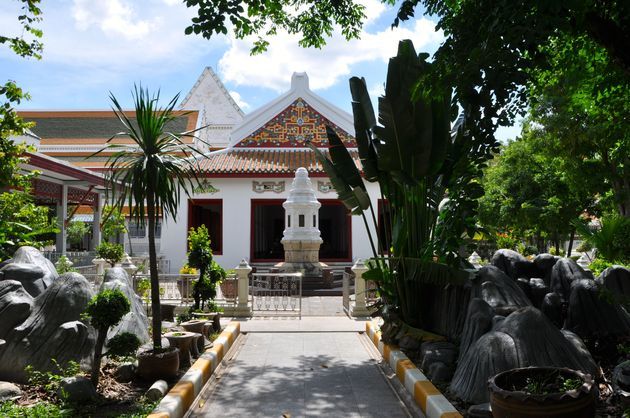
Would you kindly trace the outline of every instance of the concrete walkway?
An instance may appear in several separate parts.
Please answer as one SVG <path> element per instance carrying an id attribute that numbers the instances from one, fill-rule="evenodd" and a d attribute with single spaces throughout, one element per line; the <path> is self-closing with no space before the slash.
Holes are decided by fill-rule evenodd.
<path id="1" fill-rule="evenodd" d="M 405 395 L 394 390 L 397 380 L 386 375 L 380 364 L 380 357 L 364 334 L 353 332 L 319 333 L 306 332 L 294 333 L 251 332 L 241 336 L 235 350 L 228 355 L 226 367 L 219 370 L 215 378 L 210 380 L 191 409 L 190 417 L 386 417 L 392 418 L 422 416 L 420 410 L 407 400 L 403 402 Z"/>

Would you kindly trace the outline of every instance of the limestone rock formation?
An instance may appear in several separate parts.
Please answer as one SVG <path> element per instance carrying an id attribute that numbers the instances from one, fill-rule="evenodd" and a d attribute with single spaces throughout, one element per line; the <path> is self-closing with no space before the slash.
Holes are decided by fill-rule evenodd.
<path id="1" fill-rule="evenodd" d="M 561 328 L 563 324 L 564 320 L 563 304 L 562 297 L 557 293 L 552 292 L 545 295 L 541 308 L 541 310 L 549 319 L 549 320 L 559 328 Z"/>
<path id="2" fill-rule="evenodd" d="M 565 328 L 574 332 L 583 338 L 590 337 L 597 337 L 613 335 L 618 336 L 626 336 L 630 335 L 630 315 L 619 305 L 608 300 L 602 296 L 601 290 L 594 280 L 588 279 L 578 279 L 571 282 L 570 294 Z"/>
<path id="3" fill-rule="evenodd" d="M 520 277 L 535 277 L 536 272 L 533 263 L 517 252 L 509 249 L 498 249 L 492 257 L 491 264 L 506 274 L 514 280 L 518 279 Z"/>
<path id="4" fill-rule="evenodd" d="M 14 254 L 11 264 L 28 264 L 38 266 L 45 273 L 41 279 L 44 289 L 50 286 L 54 280 L 58 278 L 59 276 L 53 263 L 47 259 L 34 247 L 25 246 L 19 248 Z M 9 279 L 11 277 L 5 277 L 5 279 Z M 39 296 L 35 293 L 34 297 Z"/>
<path id="5" fill-rule="evenodd" d="M 144 309 L 141 298 L 137 295 L 133 289 L 132 282 L 127 273 L 122 267 L 115 267 L 106 270 L 101 290 L 114 289 L 118 289 L 122 291 L 129 301 L 131 306 L 130 311 L 122 319 L 118 324 L 110 328 L 108 332 L 108 340 L 121 332 L 129 332 L 135 334 L 143 343 L 149 341 L 150 337 L 148 332 L 149 322 Z"/>
<path id="6" fill-rule="evenodd" d="M 0 338 L 5 339 L 9 331 L 26 320 L 30 314 L 34 300 L 32 296 L 26 292 L 20 282 L 11 280 L 2 280 L 0 283 L 0 319 Z"/>
<path id="7" fill-rule="evenodd" d="M 574 343 L 568 338 L 540 311 L 533 307 L 525 307 L 514 312 L 498 323 L 493 330 L 485 334 L 474 343 L 461 358 L 451 384 L 451 391 L 458 397 L 467 402 L 479 403 L 488 402 L 487 379 L 493 375 L 512 368 L 530 366 L 550 366 L 567 367 L 583 371 L 592 375 L 597 372 L 597 368 L 588 351 L 579 350 Z"/>
<path id="8" fill-rule="evenodd" d="M 471 298 L 480 298 L 487 302 L 497 313 L 504 315 L 508 314 L 519 308 L 531 305 L 531 303 L 519 285 L 498 268 L 494 266 L 485 266 L 478 270 L 477 278 L 474 281 L 471 293 Z"/>
<path id="9" fill-rule="evenodd" d="M 4 281 L 8 280 L 20 282 L 23 287 L 31 296 L 35 297 L 43 293 L 47 286 L 43 280 L 45 273 L 43 269 L 39 266 L 34 264 L 18 263 L 10 263 L 2 268 L 3 277 Z"/>
<path id="10" fill-rule="evenodd" d="M 0 379 L 18 382 L 25 382 L 27 377 L 23 369 L 30 364 L 37 370 L 52 370 L 51 358 L 63 365 L 71 360 L 77 361 L 85 367 L 89 366 L 95 342 L 93 329 L 78 320 L 93 295 L 91 284 L 79 273 L 66 273 L 55 280 L 42 294 L 35 298 L 29 315 L 20 325 L 12 327 L 1 337 L 7 342 L 0 346 Z M 12 283 L 13 291 L 5 295 L 2 300 L 9 298 L 28 300 L 22 293 L 21 287 Z"/>
<path id="11" fill-rule="evenodd" d="M 463 330 L 459 348 L 459 359 L 461 360 L 468 350 L 481 336 L 490 331 L 493 325 L 493 318 L 495 314 L 494 310 L 488 303 L 483 300 L 478 298 L 473 298 L 469 304 L 465 324 Z"/>
<path id="12" fill-rule="evenodd" d="M 536 268 L 538 272 L 537 277 L 544 280 L 545 284 L 549 285 L 551 278 L 551 272 L 553 268 L 556 263 L 560 258 L 547 253 L 542 253 L 535 256 L 533 260 L 533 263 Z"/>
<path id="13" fill-rule="evenodd" d="M 556 262 L 552 269 L 550 285 L 550 291 L 557 293 L 561 296 L 564 301 L 568 301 L 571 291 L 571 284 L 574 280 L 583 279 L 592 279 L 592 277 L 581 268 L 574 260 L 567 258 L 562 258 Z"/>
<path id="14" fill-rule="evenodd" d="M 612 293 L 616 300 L 621 301 L 626 301 L 630 300 L 630 270 L 622 266 L 615 265 L 604 270 L 596 281 L 606 289 Z"/>

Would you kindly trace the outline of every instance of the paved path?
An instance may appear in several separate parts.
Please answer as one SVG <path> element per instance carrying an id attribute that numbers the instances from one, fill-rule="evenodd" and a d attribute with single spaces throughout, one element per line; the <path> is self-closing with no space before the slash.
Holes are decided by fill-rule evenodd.
<path id="1" fill-rule="evenodd" d="M 251 331 L 246 334 L 242 334 L 234 348 L 227 357 L 226 366 L 219 369 L 215 377 L 210 380 L 191 410 L 191 417 L 363 417 L 400 417 L 421 416 L 421 412 L 411 404 L 406 406 L 394 389 L 397 380 L 386 375 L 379 364 L 380 357 L 364 334 L 352 332 L 259 332 Z M 317 318 L 320 322 L 337 320 L 342 318 Z M 248 325 L 246 320 L 241 327 Z"/>

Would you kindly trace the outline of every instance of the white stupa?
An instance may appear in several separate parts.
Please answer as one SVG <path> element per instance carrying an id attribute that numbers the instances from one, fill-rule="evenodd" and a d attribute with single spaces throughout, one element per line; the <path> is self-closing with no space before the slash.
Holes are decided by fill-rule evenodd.
<path id="1" fill-rule="evenodd" d="M 319 228 L 319 210 L 321 203 L 317 200 L 314 189 L 308 176 L 308 172 L 305 168 L 301 167 L 296 170 L 295 177 L 290 188 L 289 196 L 283 204 L 285 211 L 285 227 L 282 242 L 285 253 L 285 261 L 276 265 L 281 271 L 303 272 L 305 276 L 319 276 L 326 265 L 319 262 L 319 250 L 322 240 Z"/>

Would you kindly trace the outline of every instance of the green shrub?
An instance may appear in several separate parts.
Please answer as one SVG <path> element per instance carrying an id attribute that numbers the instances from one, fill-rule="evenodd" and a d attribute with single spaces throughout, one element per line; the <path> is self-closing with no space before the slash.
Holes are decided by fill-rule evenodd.
<path id="1" fill-rule="evenodd" d="M 55 265 L 58 274 L 62 274 L 70 272 L 76 272 L 78 271 L 74 268 L 73 268 L 71 263 L 69 259 L 64 255 L 62 255 L 59 259 Z"/>
<path id="2" fill-rule="evenodd" d="M 602 258 L 596 258 L 590 263 L 588 267 L 595 277 L 597 277 L 605 270 L 610 267 L 614 265 L 619 265 L 624 267 L 629 268 L 630 266 L 621 262 L 612 262 Z"/>
<path id="3" fill-rule="evenodd" d="M 130 303 L 122 291 L 117 288 L 112 290 L 105 290 L 100 292 L 92 298 L 87 307 L 84 315 L 89 318 L 90 322 L 98 332 L 95 348 L 95 353 L 93 361 L 92 374 L 91 378 L 95 388 L 98 386 L 98 382 L 100 375 L 100 366 L 102 355 L 102 350 L 107 334 L 109 327 L 117 324 L 130 309 Z"/>
<path id="4" fill-rule="evenodd" d="M 624 263 L 630 263 L 630 233 L 630 218 L 626 218 L 618 215 L 608 215 L 600 219 L 601 228 L 593 228 L 582 222 L 575 224 L 577 230 L 583 238 L 596 248 L 598 258 Z"/>
<path id="5" fill-rule="evenodd" d="M 54 367 L 53 371 L 42 371 L 36 370 L 29 364 L 25 369 L 29 384 L 40 388 L 50 395 L 54 395 L 56 392 L 62 379 L 68 377 L 73 377 L 80 373 L 80 365 L 74 361 L 69 361 L 65 366 L 58 363 L 55 358 L 50 360 Z"/>
<path id="6" fill-rule="evenodd" d="M 33 405 L 25 406 L 18 405 L 10 401 L 6 402 L 0 404 L 0 416 L 4 418 L 68 418 L 77 416 L 73 410 L 65 408 L 49 402 L 39 402 Z"/>
<path id="7" fill-rule="evenodd" d="M 96 247 L 96 252 L 99 257 L 105 260 L 113 267 L 124 258 L 124 250 L 122 245 L 113 243 L 106 242 L 102 242 L 99 246 Z"/>
<path id="8" fill-rule="evenodd" d="M 67 236 L 69 243 L 78 246 L 83 242 L 83 238 L 90 233 L 90 227 L 86 223 L 82 221 L 72 221 L 68 224 L 67 231 Z"/>
<path id="9" fill-rule="evenodd" d="M 140 340 L 135 334 L 128 332 L 124 332 L 115 336 L 108 341 L 106 345 L 107 349 L 108 349 L 106 355 L 111 358 L 116 359 L 120 359 L 134 357 L 136 352 L 141 345 L 142 344 Z"/>

